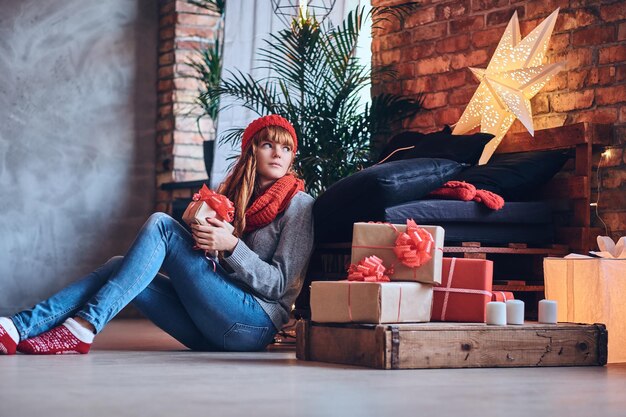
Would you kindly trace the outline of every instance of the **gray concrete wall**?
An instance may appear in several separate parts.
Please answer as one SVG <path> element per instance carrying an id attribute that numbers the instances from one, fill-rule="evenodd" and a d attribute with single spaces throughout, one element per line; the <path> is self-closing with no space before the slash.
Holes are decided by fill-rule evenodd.
<path id="1" fill-rule="evenodd" d="M 154 202 L 154 131 L 156 111 L 156 91 L 158 1 L 152 0 L 0 0 L 0 314 L 9 314 L 31 305 L 90 271 L 111 256 L 124 253 L 136 233 L 152 210 Z"/>

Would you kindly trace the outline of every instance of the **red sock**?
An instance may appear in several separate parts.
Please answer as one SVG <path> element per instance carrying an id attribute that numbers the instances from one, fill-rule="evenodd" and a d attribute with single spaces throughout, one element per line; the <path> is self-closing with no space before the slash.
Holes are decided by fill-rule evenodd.
<path id="1" fill-rule="evenodd" d="M 38 336 L 20 342 L 17 346 L 17 350 L 22 353 L 39 355 L 58 354 L 87 354 L 92 344 L 83 342 L 76 337 L 66 326 L 60 325 Z"/>
<path id="2" fill-rule="evenodd" d="M 13 339 L 2 325 L 0 325 L 0 354 L 11 355 L 15 354 L 16 352 L 17 343 Z"/>
<path id="3" fill-rule="evenodd" d="M 500 196 L 492 192 L 485 190 L 477 190 L 475 198 L 472 200 L 482 203 L 489 208 L 493 210 L 497 210 L 501 209 L 504 205 L 504 199 Z"/>
<path id="4" fill-rule="evenodd" d="M 448 181 L 441 187 L 431 192 L 429 195 L 443 198 L 447 199 L 451 199 L 465 201 L 470 201 L 475 197 L 476 193 L 476 188 L 471 184 L 461 181 Z"/>

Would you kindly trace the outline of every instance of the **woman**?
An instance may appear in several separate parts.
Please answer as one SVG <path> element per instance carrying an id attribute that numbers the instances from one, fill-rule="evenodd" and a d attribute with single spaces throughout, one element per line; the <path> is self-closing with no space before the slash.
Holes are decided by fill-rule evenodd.
<path id="1" fill-rule="evenodd" d="M 307 263 L 313 246 L 312 198 L 303 191 L 303 183 L 291 170 L 298 143 L 293 126 L 281 116 L 269 115 L 253 121 L 244 131 L 241 156 L 219 190 L 235 204 L 234 232 L 230 232 L 220 220 L 208 219 L 209 225 L 192 225 L 192 235 L 165 213 L 155 213 L 148 219 L 125 256 L 112 258 L 97 270 L 28 310 L 0 319 L 0 353 L 54 354 L 87 353 L 96 334 L 130 301 L 154 323 L 191 349 L 246 351 L 263 349 L 288 320 L 291 307 L 301 288 Z M 217 265 L 203 255 L 205 251 L 219 251 L 221 260 Z M 159 273 L 162 268 L 167 276 Z"/>

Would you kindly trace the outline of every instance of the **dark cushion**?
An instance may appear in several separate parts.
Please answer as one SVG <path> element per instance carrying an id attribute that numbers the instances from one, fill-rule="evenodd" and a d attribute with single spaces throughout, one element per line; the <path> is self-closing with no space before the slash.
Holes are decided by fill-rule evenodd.
<path id="1" fill-rule="evenodd" d="M 424 159 L 418 158 L 376 165 L 363 170 L 341 180 L 329 187 L 316 201 L 314 206 L 315 236 L 317 242 L 342 242 L 351 241 L 353 223 L 360 221 L 379 221 L 383 219 L 386 208 L 418 199 L 439 187 L 459 173 L 463 167 L 458 163 L 450 160 L 432 158 Z"/>
<path id="2" fill-rule="evenodd" d="M 394 223 L 403 223 L 410 218 L 414 220 L 419 224 L 432 224 L 437 225 L 443 222 L 450 223 L 511 224 L 552 224 L 552 212 L 548 203 L 539 201 L 527 202 L 507 202 L 501 210 L 491 210 L 483 204 L 472 201 L 442 200 L 436 199 L 422 199 L 387 208 L 385 212 L 385 220 Z"/>
<path id="3" fill-rule="evenodd" d="M 495 154 L 486 165 L 468 167 L 453 179 L 471 183 L 479 189 L 483 189 L 494 192 L 503 197 L 505 201 L 527 201 L 535 198 L 538 190 L 552 178 L 563 166 L 570 156 L 568 151 L 555 150 L 557 151 L 538 151 L 507 154 Z"/>
<path id="4" fill-rule="evenodd" d="M 445 245 L 450 246 L 456 246 L 461 242 L 473 241 L 488 245 L 503 245 L 516 242 L 537 245 L 544 245 L 554 243 L 554 230 L 552 212 L 549 204 L 541 201 L 527 202 L 507 202 L 501 210 L 490 210 L 483 204 L 471 201 L 424 199 L 392 207 L 386 209 L 384 220 L 391 223 L 405 223 L 408 218 L 414 219 L 418 224 L 436 225 L 445 228 Z"/>
<path id="5" fill-rule="evenodd" d="M 403 132 L 393 137 L 382 151 L 379 160 L 380 162 L 396 150 L 398 151 L 389 157 L 385 162 L 390 162 L 398 160 L 414 158 L 440 158 L 453 160 L 459 162 L 473 165 L 477 163 L 482 153 L 485 146 L 495 135 L 484 133 L 478 133 L 470 135 L 452 135 L 450 127 L 446 126 L 442 131 L 428 134 L 424 134 L 417 132 Z M 412 147 L 411 149 L 403 150 L 398 149 L 407 147 Z"/>

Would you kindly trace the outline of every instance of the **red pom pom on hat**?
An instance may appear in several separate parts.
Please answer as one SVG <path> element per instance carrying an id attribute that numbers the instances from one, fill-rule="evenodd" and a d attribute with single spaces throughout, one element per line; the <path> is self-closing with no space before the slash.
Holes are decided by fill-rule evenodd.
<path id="1" fill-rule="evenodd" d="M 246 149 L 252 138 L 260 131 L 264 128 L 270 126 L 277 126 L 283 128 L 289 132 L 293 139 L 294 145 L 294 153 L 297 152 L 298 143 L 296 133 L 294 128 L 288 120 L 278 115 L 270 115 L 264 116 L 253 121 L 247 126 L 243 134 L 242 141 L 242 152 Z"/>

